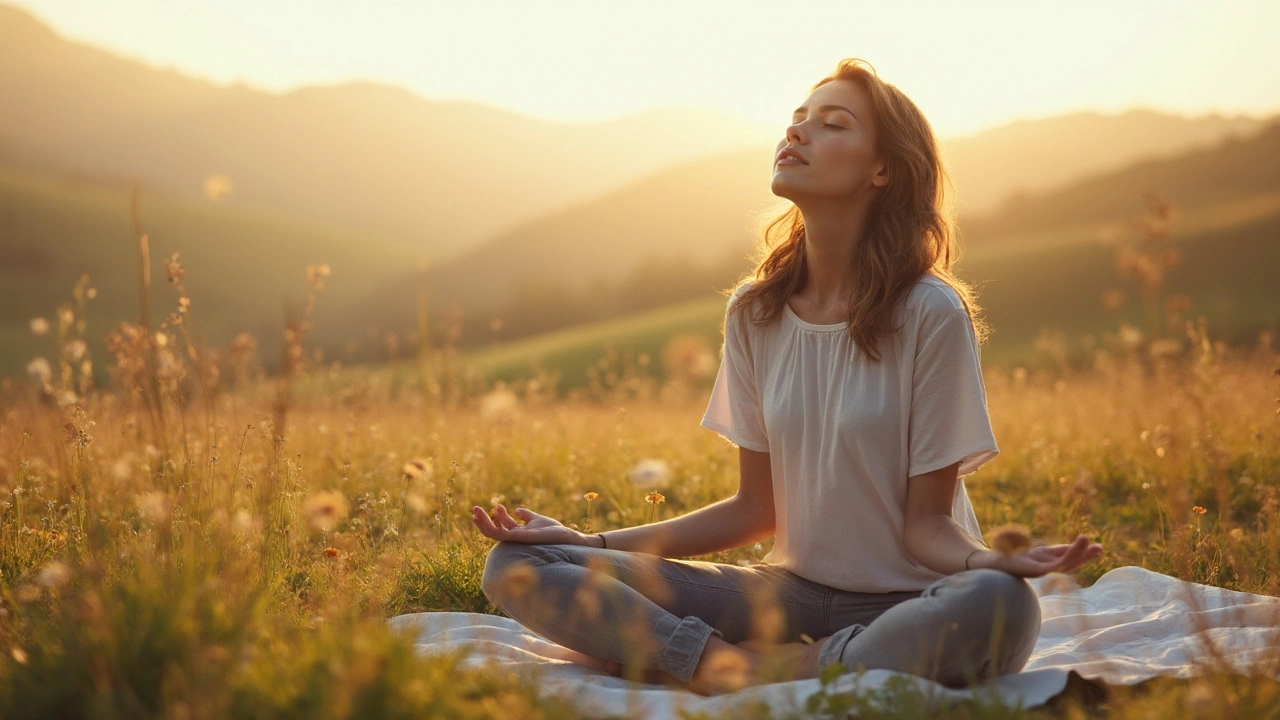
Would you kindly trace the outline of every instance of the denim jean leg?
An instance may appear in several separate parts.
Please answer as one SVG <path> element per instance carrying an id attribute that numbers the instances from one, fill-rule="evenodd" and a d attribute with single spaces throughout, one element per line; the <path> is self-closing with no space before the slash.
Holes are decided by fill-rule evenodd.
<path id="1" fill-rule="evenodd" d="M 841 647 L 830 649 L 847 669 L 889 669 L 915 674 L 955 687 L 1020 670 L 1029 657 L 1040 628 L 1039 600 L 1026 581 L 999 571 L 983 569 L 960 573 L 935 582 L 918 598 L 895 605 L 861 631 L 851 634 Z"/>
<path id="2" fill-rule="evenodd" d="M 592 657 L 622 663 L 640 663 L 689 682 L 713 633 L 732 643 L 768 637 L 772 641 L 796 641 L 802 633 L 816 638 L 825 634 L 824 587 L 767 565 L 744 566 L 684 560 L 670 560 L 647 554 L 565 545 L 535 546 L 500 543 L 491 551 L 484 573 L 484 590 L 496 606 L 537 634 Z"/>
<path id="3" fill-rule="evenodd" d="M 651 555 L 565 545 L 528 545 L 500 542 L 490 553 L 484 573 L 483 589 L 492 602 L 514 619 L 540 636 L 595 658 L 657 669 L 685 682 L 689 681 L 712 634 L 732 633 L 732 643 L 746 638 L 744 616 L 750 615 L 753 589 L 765 586 L 762 572 L 735 566 L 667 560 Z"/>

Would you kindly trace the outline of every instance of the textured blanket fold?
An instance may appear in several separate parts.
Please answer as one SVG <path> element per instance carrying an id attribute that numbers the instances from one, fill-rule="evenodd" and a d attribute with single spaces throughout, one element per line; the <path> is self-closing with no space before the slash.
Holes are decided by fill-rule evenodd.
<path id="1" fill-rule="evenodd" d="M 1041 600 L 1043 625 L 1033 654 L 1024 671 L 975 688 L 954 691 L 921 679 L 885 670 L 843 676 L 830 691 L 874 691 L 896 677 L 916 685 L 941 701 L 994 696 L 1011 705 L 1038 707 L 1063 691 L 1072 669 L 1083 677 L 1115 684 L 1133 684 L 1159 675 L 1186 678 L 1208 669 L 1275 676 L 1280 672 L 1280 599 L 1189 583 L 1135 567 L 1125 567 L 1110 571 L 1089 588 L 1042 580 L 1031 581 Z M 573 664 L 564 649 L 531 633 L 509 618 L 467 613 L 418 613 L 391 618 L 391 628 L 411 634 L 422 653 L 467 651 L 466 667 L 494 663 L 512 671 L 537 671 L 547 692 L 572 699 L 585 713 L 667 718 L 681 711 L 722 713 L 746 703 L 764 703 L 781 713 L 804 707 L 805 701 L 822 687 L 816 679 L 752 687 L 728 696 L 708 698 L 662 686 L 634 684 Z"/>

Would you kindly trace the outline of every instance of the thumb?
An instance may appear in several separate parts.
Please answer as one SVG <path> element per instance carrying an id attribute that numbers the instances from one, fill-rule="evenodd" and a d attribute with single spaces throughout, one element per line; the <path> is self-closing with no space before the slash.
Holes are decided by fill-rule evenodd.
<path id="1" fill-rule="evenodd" d="M 537 516 L 531 511 L 526 508 L 518 508 L 514 511 L 516 516 L 523 521 L 528 522 Z"/>

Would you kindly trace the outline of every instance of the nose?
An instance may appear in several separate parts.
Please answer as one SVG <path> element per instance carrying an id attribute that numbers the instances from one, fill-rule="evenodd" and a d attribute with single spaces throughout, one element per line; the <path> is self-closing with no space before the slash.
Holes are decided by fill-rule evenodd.
<path id="1" fill-rule="evenodd" d="M 789 142 L 795 144 L 803 144 L 803 136 L 800 127 L 800 123 L 793 123 L 787 127 L 785 133 L 785 139 Z"/>

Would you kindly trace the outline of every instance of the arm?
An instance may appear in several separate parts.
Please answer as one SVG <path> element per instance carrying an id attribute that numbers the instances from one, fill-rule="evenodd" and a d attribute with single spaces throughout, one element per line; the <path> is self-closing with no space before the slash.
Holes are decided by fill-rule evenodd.
<path id="1" fill-rule="evenodd" d="M 656 523 L 609 531 L 606 538 L 569 529 L 553 519 L 521 508 L 515 514 L 526 523 L 521 526 L 501 505 L 496 508 L 493 519 L 481 508 L 473 507 L 473 520 L 482 533 L 494 540 L 535 544 L 573 544 L 600 548 L 604 544 L 610 549 L 649 553 L 666 557 L 685 557 L 728 549 L 770 536 L 774 533 L 775 522 L 769 454 L 739 448 L 740 484 L 734 496 L 682 516 Z"/>
<path id="2" fill-rule="evenodd" d="M 957 481 L 959 462 L 947 467 L 908 479 L 904 535 L 907 549 L 916 560 L 939 573 L 950 575 L 969 569 L 993 568 L 1024 577 L 1038 577 L 1051 572 L 1069 572 L 1101 554 L 1101 545 L 1089 543 L 1087 536 L 1079 535 L 1071 544 L 1037 547 L 1022 555 L 1005 555 L 988 549 L 968 534 L 950 514 Z"/>
<path id="3" fill-rule="evenodd" d="M 775 527 L 774 502 L 769 454 L 739 447 L 740 481 L 737 493 L 731 497 L 682 516 L 656 523 L 607 532 L 608 548 L 653 554 L 665 557 L 685 557 L 734 548 L 773 535 Z M 591 538 L 596 545 L 600 539 Z"/>

